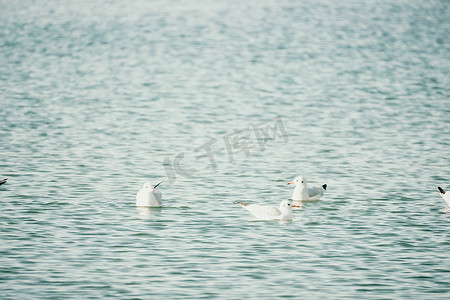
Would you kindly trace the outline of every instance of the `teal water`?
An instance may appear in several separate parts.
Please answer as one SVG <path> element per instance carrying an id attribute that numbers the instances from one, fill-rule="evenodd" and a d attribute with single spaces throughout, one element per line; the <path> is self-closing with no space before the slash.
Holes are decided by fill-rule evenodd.
<path id="1" fill-rule="evenodd" d="M 450 38 L 450 3 L 446 1 L 153 1 L 68 1 L 0 1 L 0 175 L 10 178 L 0 189 L 0 299 L 279 299 L 448 299 L 450 295 L 450 241 L 449 230 L 450 214 L 440 211 L 445 204 L 437 192 L 437 185 L 450 190 Z M 291 196 L 292 189 L 285 184 L 301 173 L 313 186 L 328 184 L 327 192 L 320 202 L 307 204 L 287 223 L 256 221 L 233 201 L 276 205 Z M 145 181 L 160 182 L 165 207 L 151 210 L 135 208 L 135 195 Z M 258 140 L 253 129 L 268 125 L 280 125 L 272 140 Z M 179 168 L 173 161 L 183 153 Z M 211 145 L 212 156 L 206 155 L 206 145 Z"/>

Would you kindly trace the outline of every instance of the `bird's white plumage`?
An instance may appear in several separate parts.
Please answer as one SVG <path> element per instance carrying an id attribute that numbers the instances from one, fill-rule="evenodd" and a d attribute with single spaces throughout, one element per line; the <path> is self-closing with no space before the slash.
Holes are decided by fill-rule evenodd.
<path id="1" fill-rule="evenodd" d="M 250 204 L 250 205 L 240 202 L 235 202 L 240 205 L 250 212 L 254 216 L 259 219 L 264 220 L 273 220 L 288 221 L 292 219 L 293 215 L 291 210 L 292 206 L 291 202 L 288 200 L 283 200 L 279 207 L 271 206 L 265 206 L 257 204 Z"/>
<path id="2" fill-rule="evenodd" d="M 450 208 L 450 193 L 445 191 L 446 190 L 441 189 L 443 188 L 438 187 L 440 194 L 445 201 L 446 201 L 447 205 L 449 205 Z"/>
<path id="3" fill-rule="evenodd" d="M 162 204 L 162 193 L 151 185 L 152 184 L 148 182 L 143 185 L 143 188 L 139 190 L 136 196 L 136 206 L 145 207 L 160 207 Z"/>
<path id="4" fill-rule="evenodd" d="M 297 176 L 293 181 L 288 183 L 289 184 L 294 184 L 295 188 L 293 193 L 292 198 L 295 201 L 311 201 L 318 200 L 324 195 L 326 187 L 326 185 L 321 186 L 323 187 L 318 187 L 308 188 L 306 179 L 301 176 Z"/>

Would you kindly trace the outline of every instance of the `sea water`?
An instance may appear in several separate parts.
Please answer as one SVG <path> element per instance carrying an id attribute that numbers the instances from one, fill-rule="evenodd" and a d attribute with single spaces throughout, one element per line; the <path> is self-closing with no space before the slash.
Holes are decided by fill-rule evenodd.
<path id="1" fill-rule="evenodd" d="M 450 214 L 440 211 L 446 204 L 438 194 L 437 186 L 450 190 L 450 38 L 449 1 L 85 1 L 0 1 L 0 174 L 9 180 L 0 187 L 0 298 L 5 299 L 326 299 L 448 299 L 450 295 Z M 305 203 L 290 222 L 258 221 L 233 201 L 279 206 L 280 201 L 291 197 L 293 189 L 285 184 L 302 174 L 311 186 L 329 185 L 320 202 Z M 135 195 L 147 180 L 155 184 L 162 180 L 163 208 L 135 208 Z"/>

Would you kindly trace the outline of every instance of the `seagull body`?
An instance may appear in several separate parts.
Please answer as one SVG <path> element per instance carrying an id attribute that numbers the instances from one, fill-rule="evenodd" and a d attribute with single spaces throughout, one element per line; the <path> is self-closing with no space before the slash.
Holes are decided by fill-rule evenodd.
<path id="1" fill-rule="evenodd" d="M 162 204 L 162 193 L 158 190 L 156 190 L 157 187 L 161 182 L 154 186 L 149 182 L 148 182 L 143 185 L 143 188 L 139 190 L 136 196 L 136 206 L 143 207 L 160 207 Z"/>
<path id="2" fill-rule="evenodd" d="M 279 207 L 271 206 L 265 206 L 257 204 L 247 204 L 237 201 L 236 204 L 238 204 L 250 212 L 254 216 L 259 219 L 264 220 L 274 220 L 287 221 L 292 220 L 293 216 L 291 209 L 293 207 L 299 207 L 295 205 L 292 205 L 289 200 L 283 200 Z"/>
<path id="3" fill-rule="evenodd" d="M 297 176 L 293 181 L 288 183 L 288 185 L 292 184 L 296 185 L 292 196 L 292 200 L 297 201 L 312 201 L 319 200 L 324 194 L 327 187 L 325 183 L 322 187 L 318 187 L 308 188 L 306 179 L 301 176 Z"/>
<path id="4" fill-rule="evenodd" d="M 449 206 L 450 208 L 450 193 L 445 191 L 440 187 L 438 187 L 439 192 L 442 197 L 446 202 Z"/>
<path id="5" fill-rule="evenodd" d="M 0 185 L 2 185 L 7 182 L 7 178 L 3 178 L 5 179 L 0 179 Z"/>

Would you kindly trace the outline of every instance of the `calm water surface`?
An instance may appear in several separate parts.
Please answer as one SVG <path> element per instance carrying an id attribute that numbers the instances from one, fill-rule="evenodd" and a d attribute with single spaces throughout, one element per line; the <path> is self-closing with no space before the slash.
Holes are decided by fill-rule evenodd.
<path id="1" fill-rule="evenodd" d="M 437 192 L 437 185 L 450 190 L 450 17 L 449 1 L 166 1 L 78 1 L 74 2 L 38 1 L 0 1 L 0 174 L 10 179 L 1 188 L 0 299 L 214 299 L 341 298 L 350 299 L 448 299 L 450 295 L 450 215 L 440 211 L 445 204 Z M 329 184 L 323 200 L 305 205 L 289 223 L 256 221 L 233 201 L 276 205 L 291 196 L 292 189 L 285 184 L 301 173 L 313 185 Z M 165 206 L 159 209 L 136 209 L 134 196 L 145 181 L 160 182 Z M 287 142 L 280 134 L 265 142 L 263 151 L 253 129 L 264 123 L 274 125 L 277 119 L 283 124 Z M 170 163 L 184 155 L 178 170 Z"/>

